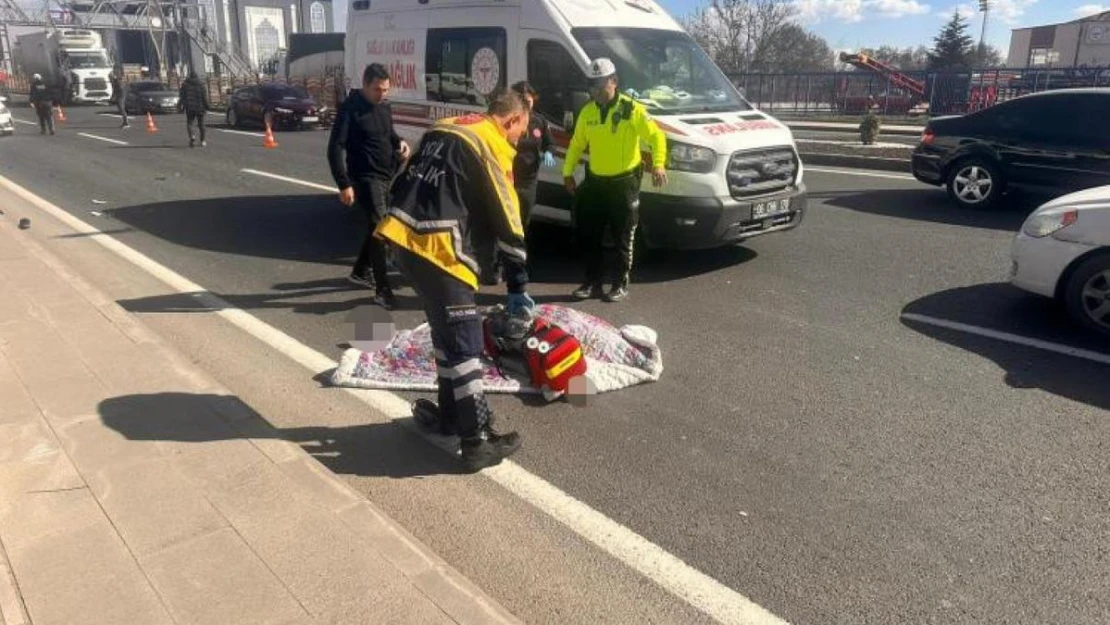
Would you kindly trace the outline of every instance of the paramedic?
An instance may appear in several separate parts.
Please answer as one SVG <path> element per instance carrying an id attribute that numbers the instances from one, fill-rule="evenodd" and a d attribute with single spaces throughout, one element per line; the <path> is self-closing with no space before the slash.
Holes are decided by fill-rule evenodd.
<path id="1" fill-rule="evenodd" d="M 437 121 L 423 137 L 420 146 L 391 187 L 389 209 L 374 234 L 388 242 L 404 275 L 422 299 L 436 355 L 439 406 L 437 412 L 442 431 L 452 431 L 460 436 L 462 461 L 472 472 L 497 464 L 520 448 L 520 436 L 515 432 L 500 434 L 493 429 L 491 411 L 483 392 L 480 358 L 483 348 L 482 318 L 474 300 L 481 273 L 493 262 L 492 255 L 499 255 L 509 293 L 507 307 L 511 313 L 535 307 L 527 292 L 526 253 L 517 197 L 511 181 L 515 146 L 528 124 L 528 113 L 517 94 L 503 90 L 490 96 L 487 112 Z"/>
<path id="2" fill-rule="evenodd" d="M 579 300 L 601 297 L 604 259 L 603 243 L 606 226 L 610 227 L 617 243 L 620 263 L 610 291 L 605 296 L 605 301 L 616 302 L 626 299 L 633 259 L 634 237 L 639 217 L 639 191 L 644 167 L 641 154 L 640 139 L 648 142 L 651 152 L 653 185 L 659 187 L 666 184 L 666 138 L 641 104 L 619 92 L 616 66 L 608 58 L 598 58 L 591 63 L 587 71 L 592 99 L 579 113 L 563 169 L 564 182 L 568 191 L 575 196 L 575 219 L 579 238 L 584 248 L 587 281 L 572 295 Z M 578 190 L 574 177 L 574 171 L 581 156 L 588 148 L 589 158 L 584 185 Z"/>
<path id="3" fill-rule="evenodd" d="M 538 172 L 541 165 L 550 168 L 555 167 L 556 163 L 552 152 L 554 145 L 549 125 L 543 115 L 535 111 L 537 93 L 528 82 L 524 81 L 514 84 L 513 89 L 525 104 L 530 116 L 529 125 L 516 147 L 517 153 L 513 166 L 514 184 L 519 197 L 522 223 L 527 234 L 531 212 L 536 200 Z"/>

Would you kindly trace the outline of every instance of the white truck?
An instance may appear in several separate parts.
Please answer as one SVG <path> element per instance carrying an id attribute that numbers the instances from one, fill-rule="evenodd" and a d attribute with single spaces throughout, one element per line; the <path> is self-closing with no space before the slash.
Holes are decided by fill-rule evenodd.
<path id="1" fill-rule="evenodd" d="M 669 185 L 655 190 L 646 176 L 640 199 L 640 230 L 638 238 L 650 248 L 695 249 L 727 245 L 760 235 L 793 229 L 801 223 L 808 202 L 801 163 L 791 131 L 783 124 L 753 107 L 678 23 L 653 0 L 352 0 L 345 41 L 347 77 L 356 87 L 367 63 L 381 63 L 392 73 L 392 108 L 398 133 L 415 140 L 436 119 L 482 109 L 490 92 L 527 79 L 539 93 L 537 108 L 552 123 L 559 159 L 563 158 L 576 115 L 589 98 L 584 70 L 594 58 L 609 57 L 618 67 L 620 88 L 644 104 L 667 136 Z M 572 199 L 563 187 L 560 169 L 542 169 L 533 219 L 570 224 Z"/>
<path id="2" fill-rule="evenodd" d="M 22 35 L 17 39 L 22 70 L 27 75 L 40 74 L 47 83 L 57 88 L 64 103 L 93 103 L 106 102 L 113 96 L 109 78 L 112 68 L 100 34 L 90 30 L 65 28 Z"/>

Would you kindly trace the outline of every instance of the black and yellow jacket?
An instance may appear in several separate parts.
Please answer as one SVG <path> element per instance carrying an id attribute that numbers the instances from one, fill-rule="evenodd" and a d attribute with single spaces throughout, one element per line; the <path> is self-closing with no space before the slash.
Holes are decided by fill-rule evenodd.
<path id="1" fill-rule="evenodd" d="M 390 209 L 375 231 L 376 235 L 412 252 L 476 290 L 483 270 L 489 268 L 497 254 L 501 256 L 505 280 L 511 293 L 523 292 L 527 284 L 524 236 L 512 173 L 516 151 L 488 117 L 480 114 L 437 121 L 423 137 L 417 150 L 391 188 Z"/>

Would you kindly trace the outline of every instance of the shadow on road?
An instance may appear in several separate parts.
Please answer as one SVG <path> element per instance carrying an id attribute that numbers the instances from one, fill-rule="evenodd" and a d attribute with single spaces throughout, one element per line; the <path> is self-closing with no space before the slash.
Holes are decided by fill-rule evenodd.
<path id="1" fill-rule="evenodd" d="M 1026 294 L 1003 282 L 954 289 L 937 293 L 911 303 L 903 309 L 903 315 L 917 315 L 940 321 L 959 323 L 990 331 L 1005 333 L 1061 346 L 1085 350 L 1110 356 L 1110 341 L 1084 331 L 1074 325 L 1063 310 L 1052 300 Z M 1084 358 L 1062 354 L 970 332 L 947 328 L 903 316 L 901 322 L 907 327 L 931 338 L 990 359 L 1005 371 L 1005 383 L 1014 388 L 1036 388 L 1095 407 L 1110 409 L 1110 387 L 1105 382 L 1110 372 L 1110 366 Z"/>
<path id="2" fill-rule="evenodd" d="M 964 210 L 953 205 L 943 190 L 923 186 L 916 189 L 876 189 L 864 191 L 819 191 L 810 194 L 811 199 L 821 200 L 828 205 L 883 216 L 976 228 L 1016 232 L 1029 214 L 1048 198 L 1038 195 L 1010 193 L 999 207 L 989 210 Z"/>
<path id="3" fill-rule="evenodd" d="M 340 427 L 324 427 L 276 428 L 237 397 L 183 393 L 162 393 L 158 394 L 124 396 L 105 400 L 97 408 L 103 423 L 130 440 L 202 443 L 234 439 L 243 436 L 216 409 L 234 416 L 236 426 L 250 432 L 250 438 L 280 439 L 295 443 L 336 474 L 404 478 L 466 473 L 464 469 L 446 453 L 416 431 L 414 426 L 398 422 Z"/>

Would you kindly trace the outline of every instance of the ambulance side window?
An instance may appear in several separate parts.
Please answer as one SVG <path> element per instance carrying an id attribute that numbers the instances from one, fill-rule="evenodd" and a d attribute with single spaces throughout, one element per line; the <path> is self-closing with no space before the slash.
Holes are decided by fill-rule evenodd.
<path id="1" fill-rule="evenodd" d="M 483 106 L 487 104 L 486 97 L 496 89 L 505 87 L 507 74 L 505 62 L 506 36 L 504 30 L 499 28 L 461 28 L 457 29 L 432 29 L 428 30 L 426 57 L 426 86 L 428 99 L 441 102 Z"/>
<path id="2" fill-rule="evenodd" d="M 537 109 L 552 123 L 563 126 L 565 114 L 572 113 L 575 117 L 590 98 L 585 77 L 575 61 L 560 43 L 544 40 L 533 39 L 529 41 L 527 46 L 528 80 L 538 93 Z"/>

